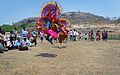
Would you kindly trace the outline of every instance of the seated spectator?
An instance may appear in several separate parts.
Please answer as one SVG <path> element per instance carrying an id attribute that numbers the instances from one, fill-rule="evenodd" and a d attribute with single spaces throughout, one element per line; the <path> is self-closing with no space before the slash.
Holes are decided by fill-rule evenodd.
<path id="1" fill-rule="evenodd" d="M 5 49 L 7 46 L 7 38 L 5 33 L 5 31 L 3 35 L 4 37 L 4 45 L 3 45 Z"/>
<path id="2" fill-rule="evenodd" d="M 0 53 L 4 53 L 4 49 L 3 44 L 4 46 L 4 39 L 3 41 L 4 37 L 0 32 Z"/>
<path id="3" fill-rule="evenodd" d="M 27 38 L 28 37 L 24 37 L 20 44 L 19 49 L 20 50 L 29 50 L 29 48 L 27 47 L 32 46 L 31 43 Z"/>
<path id="4" fill-rule="evenodd" d="M 4 47 L 4 38 L 3 34 L 0 33 L 0 42 Z"/>
<path id="5" fill-rule="evenodd" d="M 4 53 L 4 48 L 1 42 L 0 44 L 0 53 Z"/>
<path id="6" fill-rule="evenodd" d="M 15 48 L 14 44 L 15 40 L 14 42 L 14 37 L 13 32 L 10 32 L 10 36 L 8 41 L 7 42 L 7 46 L 8 50 L 16 49 Z"/>
<path id="7" fill-rule="evenodd" d="M 15 42 L 15 48 L 18 49 L 20 45 L 20 41 L 21 43 L 19 36 Z"/>

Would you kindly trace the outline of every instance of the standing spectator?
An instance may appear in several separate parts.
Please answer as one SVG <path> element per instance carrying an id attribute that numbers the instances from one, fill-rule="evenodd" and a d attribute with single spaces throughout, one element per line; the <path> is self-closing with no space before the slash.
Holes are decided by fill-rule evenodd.
<path id="1" fill-rule="evenodd" d="M 35 46 L 37 46 L 37 32 L 36 34 L 35 30 L 32 30 L 31 36 L 32 34 L 32 38 L 31 42 L 34 43 Z"/>
<path id="2" fill-rule="evenodd" d="M 41 43 L 43 42 L 44 34 L 42 30 L 40 33 L 40 37 Z"/>
<path id="3" fill-rule="evenodd" d="M 28 34 L 27 35 L 27 39 L 29 40 L 31 36 L 31 34 L 30 29 L 27 29 Z"/>
<path id="4" fill-rule="evenodd" d="M 13 30 L 14 38 L 15 41 L 17 38 L 17 29 L 15 27 Z"/>
<path id="5" fill-rule="evenodd" d="M 77 39 L 77 32 L 74 28 L 73 35 L 73 41 L 76 41 Z"/>
<path id="6" fill-rule="evenodd" d="M 79 37 L 78 35 L 79 42 L 82 38 L 82 34 L 83 33 L 79 32 Z"/>
<path id="7" fill-rule="evenodd" d="M 98 41 L 99 33 L 97 30 L 96 35 L 96 41 Z"/>
<path id="8" fill-rule="evenodd" d="M 100 36 L 101 38 L 100 34 L 100 30 L 99 29 L 96 33 L 96 41 L 100 41 Z"/>
<path id="9" fill-rule="evenodd" d="M 102 33 L 102 40 L 105 41 L 106 37 L 106 33 L 105 29 Z"/>
<path id="10" fill-rule="evenodd" d="M 87 33 L 85 33 L 84 38 L 86 41 L 88 38 L 88 37 Z"/>
<path id="11" fill-rule="evenodd" d="M 106 31 L 105 34 L 105 39 L 107 42 L 108 38 L 108 31 Z"/>
<path id="12" fill-rule="evenodd" d="M 90 40 L 93 41 L 94 41 L 94 33 L 92 29 L 90 32 Z"/>
<path id="13" fill-rule="evenodd" d="M 31 33 L 32 37 L 36 35 L 37 37 L 37 34 L 35 30 L 31 30 L 33 31 Z"/>
<path id="14" fill-rule="evenodd" d="M 26 27 L 23 27 L 21 34 L 23 38 L 26 37 L 27 37 L 28 33 L 26 29 Z"/>
<path id="15" fill-rule="evenodd" d="M 91 37 L 91 32 L 89 30 L 88 34 L 88 38 L 90 41 Z"/>
<path id="16" fill-rule="evenodd" d="M 42 31 L 38 30 L 38 35 L 40 39 L 40 32 Z"/>
<path id="17" fill-rule="evenodd" d="M 76 32 L 76 41 L 77 41 L 79 36 L 79 32 L 77 30 Z"/>
<path id="18" fill-rule="evenodd" d="M 70 30 L 70 41 L 74 40 L 73 39 L 73 32 L 74 31 Z"/>

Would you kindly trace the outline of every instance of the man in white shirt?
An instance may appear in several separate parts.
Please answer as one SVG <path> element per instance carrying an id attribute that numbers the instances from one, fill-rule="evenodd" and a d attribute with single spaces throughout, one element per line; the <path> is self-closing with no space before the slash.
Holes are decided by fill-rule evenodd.
<path id="1" fill-rule="evenodd" d="M 14 40 L 18 39 L 17 38 L 17 29 L 15 27 L 13 30 L 14 37 L 15 39 Z"/>

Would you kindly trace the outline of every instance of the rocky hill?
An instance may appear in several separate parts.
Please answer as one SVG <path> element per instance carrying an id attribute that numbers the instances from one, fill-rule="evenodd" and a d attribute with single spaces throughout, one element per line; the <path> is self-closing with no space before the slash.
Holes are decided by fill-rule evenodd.
<path id="1" fill-rule="evenodd" d="M 94 24 L 95 23 L 99 24 L 100 23 L 104 24 L 108 23 L 106 24 L 110 23 L 110 20 L 107 18 L 103 18 L 105 17 L 95 15 L 90 13 L 80 12 L 66 12 L 68 13 L 63 13 L 61 16 L 61 17 L 69 19 L 70 23 L 73 24 L 87 24 L 85 23 L 90 24 Z M 31 24 L 31 23 L 35 24 L 35 23 L 39 17 L 29 17 L 31 18 L 24 19 L 20 21 L 15 23 L 15 25 L 16 25 L 19 26 L 17 25 L 27 24 Z"/>
<path id="2" fill-rule="evenodd" d="M 90 13 L 80 12 L 66 12 L 68 13 L 64 13 L 59 17 L 66 18 L 70 21 L 71 25 L 71 27 L 79 29 L 83 30 L 82 29 L 86 31 L 86 30 L 88 31 L 92 29 L 95 30 L 100 30 L 98 29 L 102 30 L 115 31 L 120 32 L 120 26 L 119 28 L 120 24 L 119 26 L 120 21 L 118 20 L 114 21 L 109 19 L 110 18 L 105 18 L 102 16 L 95 15 Z M 36 22 L 39 17 L 29 17 L 31 18 L 27 18 L 15 23 L 14 25 L 19 28 L 23 27 L 21 26 L 26 26 L 30 28 L 31 29 L 36 29 L 35 26 Z"/>
<path id="3" fill-rule="evenodd" d="M 103 24 L 107 24 L 110 23 L 110 19 L 109 18 L 105 18 L 102 16 L 95 15 L 90 13 L 80 12 L 69 12 L 62 14 L 62 17 L 64 17 L 70 20 L 71 24 L 101 24 L 99 23 Z"/>

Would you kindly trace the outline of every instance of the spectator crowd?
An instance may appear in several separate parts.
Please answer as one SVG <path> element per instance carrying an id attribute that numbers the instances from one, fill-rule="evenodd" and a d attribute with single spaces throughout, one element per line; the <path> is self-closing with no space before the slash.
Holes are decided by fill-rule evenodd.
<path id="1" fill-rule="evenodd" d="M 31 30 L 24 26 L 21 31 L 17 31 L 17 30 L 15 27 L 9 34 L 9 35 L 0 28 L 0 53 L 3 53 L 5 51 L 17 49 L 22 50 L 29 50 L 29 47 L 34 47 L 38 46 L 38 38 L 37 40 L 38 36 L 41 41 L 42 44 L 45 37 L 46 40 L 46 36 L 43 31 L 40 31 L 36 32 L 35 30 Z M 97 30 L 99 31 L 95 32 L 92 30 L 87 33 L 83 33 L 78 31 L 74 29 L 72 30 L 70 30 L 69 35 L 70 42 L 71 41 L 75 41 L 79 40 L 79 41 L 83 39 L 86 40 L 95 41 L 93 40 L 100 41 L 102 39 L 103 41 L 107 41 L 108 37 L 108 32 L 104 30 L 103 31 Z M 57 43 L 58 39 L 54 39 L 54 42 Z M 68 39 L 65 40 L 68 41 Z"/>

